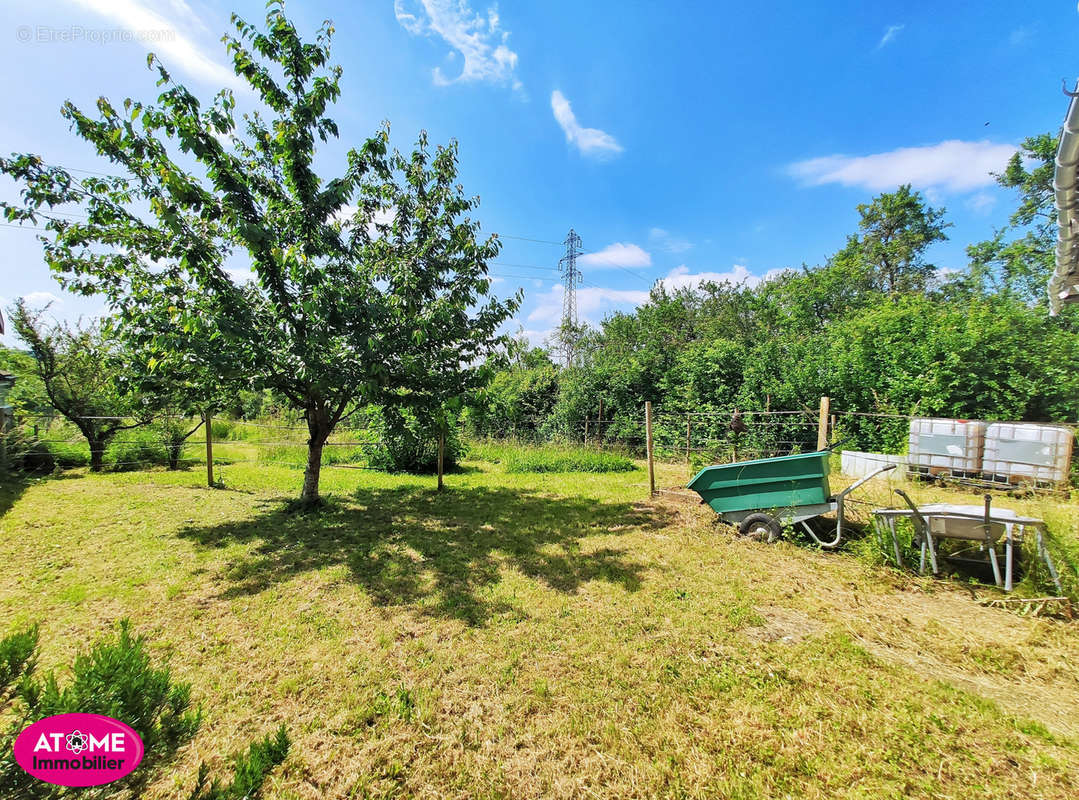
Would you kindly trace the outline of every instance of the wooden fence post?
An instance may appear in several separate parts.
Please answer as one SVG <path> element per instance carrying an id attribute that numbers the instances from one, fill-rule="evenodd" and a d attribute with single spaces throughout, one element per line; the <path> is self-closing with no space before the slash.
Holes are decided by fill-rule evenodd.
<path id="1" fill-rule="evenodd" d="M 817 449 L 822 450 L 828 446 L 828 430 L 830 399 L 827 395 L 820 398 L 818 426 Z"/>
<path id="2" fill-rule="evenodd" d="M 586 446 L 588 442 L 589 432 L 589 420 L 586 416 L 584 428 L 584 443 Z"/>
<path id="3" fill-rule="evenodd" d="M 652 412 L 652 405 L 651 401 L 646 401 L 645 405 L 646 425 L 646 447 L 648 466 L 650 492 L 650 496 L 654 496 L 655 492 L 655 479 L 654 468 L 653 445 Z"/>
<path id="4" fill-rule="evenodd" d="M 686 460 L 687 466 L 690 462 L 691 456 L 691 416 L 687 412 L 686 429 Z"/>
<path id="5" fill-rule="evenodd" d="M 212 419 L 210 413 L 205 413 L 204 418 L 206 455 L 207 481 L 208 487 L 213 488 L 214 486 L 213 463 L 212 442 Z"/>

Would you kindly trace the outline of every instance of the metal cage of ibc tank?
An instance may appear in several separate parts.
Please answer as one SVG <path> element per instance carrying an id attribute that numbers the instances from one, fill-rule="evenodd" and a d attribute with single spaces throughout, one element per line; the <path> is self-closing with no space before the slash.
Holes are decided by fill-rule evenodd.
<path id="1" fill-rule="evenodd" d="M 983 478 L 996 483 L 1033 486 L 1059 486 L 1069 480 L 1075 432 L 1067 426 L 1030 423 L 1001 422 L 987 425 L 982 468 Z"/>
<path id="2" fill-rule="evenodd" d="M 908 448 L 908 469 L 915 474 L 928 475 L 935 477 L 957 477 L 968 478 L 978 476 L 982 469 L 983 454 L 986 423 L 976 420 L 915 417 L 910 422 Z"/>

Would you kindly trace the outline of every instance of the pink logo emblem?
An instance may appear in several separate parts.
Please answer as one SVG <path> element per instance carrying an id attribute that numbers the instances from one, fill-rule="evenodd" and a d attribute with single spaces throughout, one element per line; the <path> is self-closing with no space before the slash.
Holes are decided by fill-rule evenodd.
<path id="1" fill-rule="evenodd" d="M 114 781 L 131 773 L 141 761 L 144 751 L 142 740 L 131 727 L 110 717 L 94 714 L 70 713 L 47 717 L 25 728 L 14 741 L 14 753 L 17 763 L 30 775 L 48 783 L 72 787 L 96 786 Z"/>

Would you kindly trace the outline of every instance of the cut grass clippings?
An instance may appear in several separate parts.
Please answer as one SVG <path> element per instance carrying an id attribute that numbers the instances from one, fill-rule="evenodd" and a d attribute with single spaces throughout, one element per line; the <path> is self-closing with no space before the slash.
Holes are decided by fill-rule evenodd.
<path id="1" fill-rule="evenodd" d="M 438 493 L 433 478 L 327 468 L 322 487 L 332 501 L 318 514 L 288 513 L 302 478 L 291 466 L 252 462 L 237 441 L 233 462 L 217 470 L 228 489 L 207 490 L 201 470 L 89 474 L 82 470 L 25 482 L 0 496 L 0 634 L 40 622 L 42 671 L 62 665 L 125 616 L 205 707 L 207 723 L 145 798 L 188 797 L 200 761 L 219 771 L 243 742 L 285 725 L 294 744 L 286 761 L 269 775 L 262 794 L 270 800 L 373 797 L 686 798 L 1073 797 L 1079 777 L 1079 640 L 1072 625 L 981 606 L 964 588 L 783 541 L 771 546 L 738 539 L 704 506 L 648 497 L 639 473 L 510 473 L 500 464 L 474 459 Z M 684 481 L 684 467 L 657 466 L 660 486 Z"/>

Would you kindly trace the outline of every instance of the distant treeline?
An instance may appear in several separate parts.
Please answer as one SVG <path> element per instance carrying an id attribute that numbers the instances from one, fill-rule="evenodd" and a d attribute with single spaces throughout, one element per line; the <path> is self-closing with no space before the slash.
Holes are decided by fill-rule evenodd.
<path id="1" fill-rule="evenodd" d="M 946 237 L 946 216 L 907 185 L 859 207 L 860 229 L 823 265 L 793 269 L 758 285 L 709 284 L 671 292 L 657 286 L 648 302 L 631 313 L 613 314 L 597 329 L 559 330 L 549 349 L 523 347 L 470 410 L 471 423 L 480 434 L 581 432 L 583 419 L 597 419 L 602 404 L 605 431 L 612 439 L 640 437 L 643 401 L 649 400 L 665 412 L 816 409 L 821 395 L 831 396 L 833 410 L 989 419 L 1074 421 L 1079 418 L 1079 340 L 1075 308 L 1050 318 L 1045 290 L 1053 265 L 1055 239 L 1051 184 L 1055 137 L 1030 138 L 997 181 L 1018 191 L 1019 204 L 1008 225 L 991 240 L 970 245 L 966 270 L 943 271 L 925 259 L 928 247 Z M 886 425 L 871 419 L 845 418 L 843 432 L 858 449 L 896 449 L 905 439 L 906 421 Z M 564 343 L 571 342 L 576 355 L 573 367 L 555 365 Z"/>

